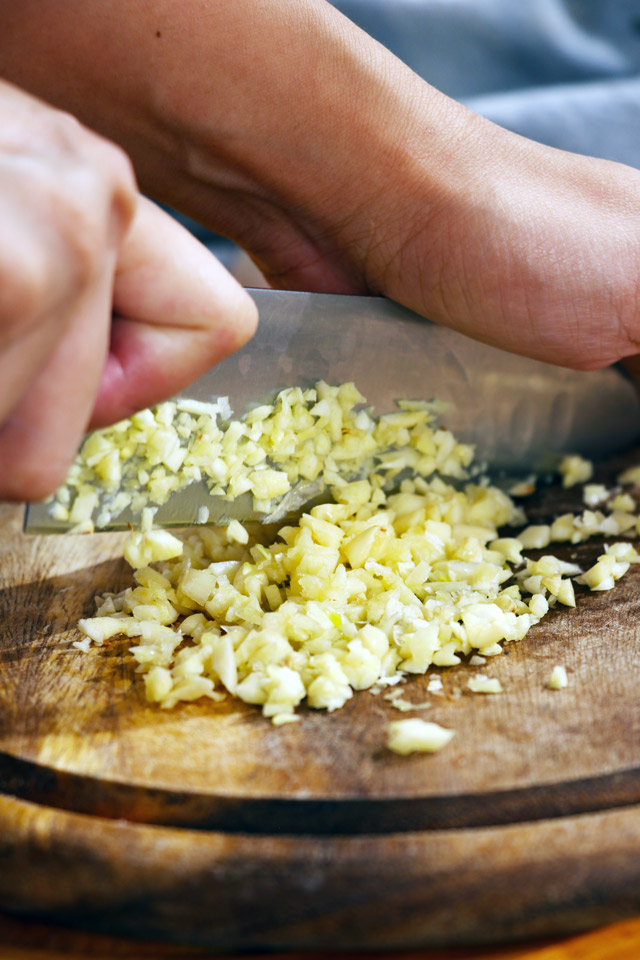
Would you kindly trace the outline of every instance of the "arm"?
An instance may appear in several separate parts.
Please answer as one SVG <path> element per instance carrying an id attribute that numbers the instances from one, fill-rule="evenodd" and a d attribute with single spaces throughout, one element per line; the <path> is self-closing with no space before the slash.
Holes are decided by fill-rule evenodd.
<path id="1" fill-rule="evenodd" d="M 181 3 L 114 0 L 105 5 L 94 0 L 5 0 L 0 48 L 0 73 L 77 113 L 87 123 L 118 141 L 130 153 L 143 188 L 235 240 L 247 250 L 275 285 L 346 292 L 379 291 L 436 320 L 508 349 L 579 367 L 597 367 L 636 352 L 640 175 L 627 167 L 555 151 L 506 132 L 437 92 L 322 0 L 185 0 Z"/>

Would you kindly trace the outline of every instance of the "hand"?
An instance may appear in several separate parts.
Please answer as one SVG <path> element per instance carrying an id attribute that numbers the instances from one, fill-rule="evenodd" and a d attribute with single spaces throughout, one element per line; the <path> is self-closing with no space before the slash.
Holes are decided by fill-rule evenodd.
<path id="1" fill-rule="evenodd" d="M 108 423 L 172 394 L 246 340 L 256 327 L 256 311 L 253 302 L 199 243 L 150 202 L 138 196 L 130 163 L 120 149 L 81 127 L 75 120 L 0 82 L 0 406 L 0 498 L 39 499 L 52 492 L 64 478 L 87 426 Z"/>
<path id="2" fill-rule="evenodd" d="M 500 348 L 548 362 L 583 370 L 597 369 L 638 353 L 640 346 L 640 172 L 620 164 L 564 152 L 529 141 L 470 114 L 467 137 L 447 167 L 446 183 L 440 184 L 429 207 L 425 190 L 415 185 L 394 228 L 399 238 L 391 255 L 370 265 L 374 281 L 386 294 L 438 322 Z"/>

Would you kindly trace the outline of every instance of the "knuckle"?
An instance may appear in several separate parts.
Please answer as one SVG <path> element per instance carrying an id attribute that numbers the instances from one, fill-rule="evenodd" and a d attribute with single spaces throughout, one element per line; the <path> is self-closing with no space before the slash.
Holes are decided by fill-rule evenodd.
<path id="1" fill-rule="evenodd" d="M 52 109 L 48 112 L 48 138 L 51 142 L 51 146 L 57 148 L 60 154 L 67 156 L 75 156 L 82 151 L 82 146 L 87 132 L 80 122 L 72 115 L 62 110 Z"/>
<path id="2" fill-rule="evenodd" d="M 86 290 L 96 277 L 105 248 L 104 233 L 99 217 L 88 201 L 83 201 L 84 191 L 79 191 L 72 197 L 68 191 L 53 198 L 55 239 L 50 248 L 50 258 L 58 272 L 57 288 L 62 296 L 72 298 Z"/>
<path id="3" fill-rule="evenodd" d="M 135 194 L 137 188 L 135 176 L 132 163 L 127 153 L 117 145 L 107 141 L 102 141 L 106 148 L 109 154 L 108 161 L 110 170 L 114 183 L 118 188 Z"/>
<path id="4" fill-rule="evenodd" d="M 70 114 L 58 112 L 54 124 L 56 128 L 58 141 L 63 150 L 65 174 L 63 188 L 72 213 L 78 220 L 78 227 L 87 230 L 87 217 L 99 222 L 110 242 L 115 243 L 119 241 L 131 222 L 136 208 L 137 186 L 132 164 L 127 154 L 117 145 L 86 128 Z"/>
<path id="5" fill-rule="evenodd" d="M 58 256 L 63 258 L 62 268 L 68 280 L 70 292 L 77 294 L 86 290 L 94 281 L 104 267 L 106 254 L 116 249 L 118 237 L 113 234 L 112 223 L 113 211 L 108 188 L 101 173 L 90 165 L 81 165 L 70 171 L 65 183 L 52 199 L 52 204 L 55 210 L 53 220 L 58 236 Z"/>
<path id="6" fill-rule="evenodd" d="M 10 343 L 31 323 L 57 309 L 71 307 L 76 299 L 90 288 L 111 262 L 107 255 L 114 255 L 135 210 L 135 182 L 128 157 L 121 149 L 87 130 L 70 114 L 51 109 L 47 113 L 47 129 L 33 148 L 33 162 L 12 172 L 13 195 L 8 206 L 12 227 L 0 235 L 0 345 Z"/>
<path id="7" fill-rule="evenodd" d="M 47 306 L 53 279 L 52 272 L 45 256 L 40 251 L 34 250 L 31 256 L 12 257 L 0 256 L 0 312 L 3 340 L 11 340 L 14 334 L 24 330 L 25 325 L 40 315 Z"/>
<path id="8" fill-rule="evenodd" d="M 66 238 L 66 252 L 69 264 L 69 275 L 72 289 L 75 294 L 82 293 L 92 285 L 101 269 L 109 245 L 104 225 L 95 211 L 84 206 L 72 211 L 72 222 L 67 225 Z"/>
<path id="9" fill-rule="evenodd" d="M 115 228 L 116 235 L 120 238 L 124 235 L 134 216 L 137 200 L 137 184 L 132 164 L 126 152 L 114 143 L 93 135 L 94 139 L 94 149 L 98 166 L 102 174 L 105 203 L 111 229 Z"/>
<path id="10" fill-rule="evenodd" d="M 95 215 L 58 185 L 48 184 L 45 189 L 39 191 L 40 212 L 19 225 L 12 239 L 12 245 L 6 243 L 0 244 L 0 339 L 11 338 L 16 328 L 45 317 L 54 310 L 70 308 L 75 300 L 93 281 L 103 261 L 105 246 L 103 238 L 104 231 Z"/>

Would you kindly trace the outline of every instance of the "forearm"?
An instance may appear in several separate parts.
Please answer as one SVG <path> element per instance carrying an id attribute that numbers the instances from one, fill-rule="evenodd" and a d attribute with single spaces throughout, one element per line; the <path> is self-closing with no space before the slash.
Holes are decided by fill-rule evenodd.
<path id="1" fill-rule="evenodd" d="M 368 258 L 384 257 L 384 247 L 373 249 L 372 236 L 384 233 L 391 240 L 419 199 L 425 223 L 429 219 L 428 198 L 438 204 L 461 159 L 461 137 L 468 138 L 471 114 L 427 85 L 323 0 L 224 0 L 218 3 L 118 0 L 105 4 L 92 0 L 4 0 L 0 41 L 0 73 L 73 113 L 126 148 L 133 159 L 142 188 L 260 253 L 262 231 L 269 229 L 269 247 L 273 246 L 273 229 L 283 230 L 282 247 L 287 245 L 285 222 L 293 216 L 309 237 L 309 257 L 326 235 L 337 243 L 349 266 L 335 265 L 335 284 L 367 286 L 367 278 L 353 275 L 365 271 Z"/>

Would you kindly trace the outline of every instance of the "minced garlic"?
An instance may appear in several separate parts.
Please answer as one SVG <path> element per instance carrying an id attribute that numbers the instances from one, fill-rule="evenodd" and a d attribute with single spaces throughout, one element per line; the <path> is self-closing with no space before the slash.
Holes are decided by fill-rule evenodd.
<path id="1" fill-rule="evenodd" d="M 555 665 L 552 671 L 548 683 L 549 689 L 556 690 L 565 689 L 568 685 L 568 679 L 565 667 L 561 665 Z"/>
<path id="2" fill-rule="evenodd" d="M 261 707 L 268 717 L 292 712 L 304 698 L 310 706 L 332 710 L 342 706 L 355 690 L 368 689 L 388 679 L 426 671 L 431 664 L 447 667 L 476 649 L 489 656 L 500 653 L 502 641 L 520 640 L 548 608 L 542 596 L 524 600 L 517 585 L 503 586 L 513 571 L 503 552 L 491 549 L 499 526 L 520 516 L 510 499 L 496 488 L 468 485 L 461 491 L 437 477 L 404 481 L 396 494 L 385 494 L 382 475 L 376 475 L 333 489 L 336 502 L 316 506 L 295 525 L 281 528 L 274 543 L 234 529 L 195 528 L 184 540 L 154 541 L 153 536 L 167 531 L 132 532 L 125 553 L 135 569 L 136 586 L 105 602 L 94 619 L 80 622 L 84 633 L 99 644 L 120 632 L 137 640 L 132 652 L 144 674 L 157 665 L 166 672 L 147 682 L 147 696 L 163 706 L 224 690 Z"/>
<path id="3" fill-rule="evenodd" d="M 527 497 L 533 494 L 536 488 L 536 477 L 534 473 L 525 479 L 513 483 L 508 489 L 509 495 L 513 497 Z"/>
<path id="4" fill-rule="evenodd" d="M 392 707 L 402 712 L 407 712 L 428 709 L 433 705 L 429 701 L 417 702 L 410 701 L 403 697 L 401 689 L 396 688 L 384 696 L 385 700 L 389 701 Z"/>
<path id="5" fill-rule="evenodd" d="M 618 543 L 605 548 L 605 553 L 600 556 L 595 565 L 577 578 L 577 582 L 586 585 L 593 591 L 602 591 L 612 589 L 616 581 L 628 571 L 630 564 L 640 563 L 640 556 L 630 544 Z"/>
<path id="6" fill-rule="evenodd" d="M 469 678 L 467 686 L 473 693 L 492 694 L 498 694 L 504 692 L 500 681 L 496 678 L 490 678 L 482 673 Z"/>
<path id="7" fill-rule="evenodd" d="M 586 509 L 582 514 L 567 513 L 559 515 L 552 523 L 527 527 L 517 536 L 522 549 L 543 549 L 553 542 L 569 542 L 575 544 L 586 541 L 594 536 L 603 536 L 636 535 L 639 531 L 640 519 L 633 513 L 614 508 L 611 513 L 606 514 L 599 510 Z M 630 504 L 626 499 L 616 501 L 626 506 Z"/>
<path id="8" fill-rule="evenodd" d="M 637 486 L 640 485 L 640 466 L 633 466 L 620 473 L 617 478 L 617 483 L 624 485 L 633 485 Z"/>
<path id="9" fill-rule="evenodd" d="M 630 494 L 626 493 L 620 493 L 611 500 L 610 507 L 613 511 L 618 511 L 622 513 L 632 513 L 636 508 L 636 502 Z"/>
<path id="10" fill-rule="evenodd" d="M 519 535 L 518 539 L 523 549 L 542 549 L 548 546 L 551 541 L 551 527 L 548 525 L 536 525 L 525 528 Z"/>
<path id="11" fill-rule="evenodd" d="M 455 731 L 446 729 L 435 723 L 416 718 L 389 722 L 387 748 L 404 756 L 414 752 L 426 752 L 431 753 L 439 751 L 454 737 Z"/>
<path id="12" fill-rule="evenodd" d="M 559 467 L 559 471 L 562 477 L 562 483 L 563 487 L 568 488 L 580 483 L 584 483 L 593 477 L 593 464 L 579 455 L 566 455 L 562 460 Z"/>
<path id="13" fill-rule="evenodd" d="M 605 502 L 610 497 L 610 492 L 604 484 L 585 484 L 583 492 L 583 501 L 585 505 L 591 508 L 595 507 Z"/>
<path id="14" fill-rule="evenodd" d="M 359 408 L 366 400 L 351 382 L 333 387 L 321 381 L 311 389 L 291 388 L 279 392 L 273 403 L 252 409 L 241 420 L 233 420 L 227 397 L 208 403 L 184 399 L 168 401 L 87 436 L 63 486 L 56 493 L 51 508 L 52 516 L 72 522 L 78 529 L 102 528 L 129 507 L 135 515 L 150 504 L 161 505 L 174 493 L 195 482 L 205 481 L 212 496 L 231 500 L 250 492 L 256 513 L 267 515 L 295 488 L 305 484 L 312 497 L 314 492 L 375 470 L 389 480 L 405 469 L 426 477 L 436 471 L 455 478 L 465 478 L 474 453 L 471 446 L 458 443 L 451 433 L 434 425 L 436 403 L 399 401 L 399 410 L 373 419 L 368 409 Z M 207 517 L 199 513 L 197 522 L 206 522 Z"/>
<path id="15" fill-rule="evenodd" d="M 518 537 L 500 537 L 499 528 L 523 524 L 523 513 L 503 491 L 484 483 L 450 484 L 440 473 L 466 480 L 472 451 L 434 423 L 433 404 L 404 402 L 397 412 L 374 420 L 370 411 L 354 408 L 365 400 L 352 384 L 333 387 L 319 383 L 313 391 L 284 390 L 272 405 L 256 408 L 241 421 L 216 422 L 222 406 L 180 401 L 138 414 L 87 443 L 57 501 L 81 523 L 83 513 L 98 502 L 85 486 L 97 477 L 124 478 L 144 486 L 144 496 L 128 492 L 128 504 L 141 510 L 141 529 L 130 534 L 124 553 L 134 572 L 134 586 L 98 601 L 97 616 L 80 621 L 79 649 L 122 635 L 136 640 L 131 652 L 144 679 L 147 698 L 165 708 L 205 696 L 217 701 L 229 695 L 259 706 L 276 726 L 294 721 L 299 703 L 330 711 L 341 708 L 357 689 L 377 692 L 432 667 L 453 667 L 468 655 L 475 664 L 501 653 L 503 643 L 521 640 L 555 603 L 576 606 L 572 577 L 594 590 L 608 590 L 640 556 L 629 542 L 606 547 L 595 565 L 586 572 L 549 554 L 533 561 L 521 551 L 546 547 L 552 541 L 578 542 L 596 534 L 636 534 L 639 521 L 622 498 L 609 516 L 587 508 L 582 515 L 565 514 L 549 524 L 526 527 Z M 230 497 L 249 490 L 265 510 L 301 479 L 331 483 L 334 502 L 317 506 L 277 532 L 232 521 L 226 528 L 195 527 L 182 537 L 154 528 L 149 499 L 205 474 L 214 493 Z M 435 727 L 443 745 L 454 733 L 418 720 L 399 721 L 395 743 L 434 743 Z M 500 693 L 500 681 L 476 674 L 467 684 L 473 692 Z M 98 519 L 117 508 L 104 485 Z M 388 697 L 397 709 L 426 709 L 398 695 Z M 442 678 L 434 675 L 427 684 L 427 693 L 443 695 Z M 390 493 L 389 482 L 409 467 L 413 474 Z M 155 471 L 162 446 L 162 476 Z M 367 476 L 349 480 L 367 465 Z M 172 481 L 154 486 L 153 478 Z"/>

